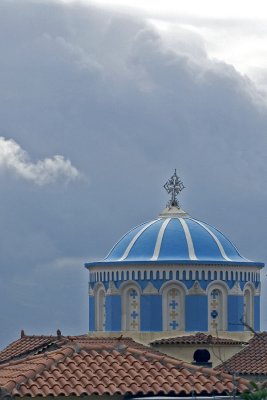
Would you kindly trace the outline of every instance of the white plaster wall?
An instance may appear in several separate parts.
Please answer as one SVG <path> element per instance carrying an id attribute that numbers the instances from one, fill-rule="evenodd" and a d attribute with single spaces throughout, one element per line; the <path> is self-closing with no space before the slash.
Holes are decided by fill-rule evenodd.
<path id="1" fill-rule="evenodd" d="M 147 345 L 151 342 L 155 340 L 159 340 L 165 338 L 181 336 L 195 335 L 198 332 L 191 332 L 190 334 L 187 332 L 181 331 L 151 332 L 141 332 L 125 331 L 123 332 L 89 332 L 88 335 L 92 337 L 120 337 L 122 333 L 124 338 L 130 337 L 139 342 Z M 254 336 L 250 331 L 236 332 L 228 332 L 222 331 L 218 332 L 218 336 L 224 338 L 228 338 L 243 341 L 247 341 Z"/>
<path id="2" fill-rule="evenodd" d="M 200 345 L 177 345 L 173 344 L 171 345 L 159 345 L 153 346 L 154 349 L 181 360 L 191 363 L 194 361 L 193 358 L 194 352 L 198 349 L 207 349 L 210 353 L 211 357 L 209 361 L 212 362 L 212 366 L 213 368 L 225 361 L 238 352 L 242 349 L 242 345 Z"/>

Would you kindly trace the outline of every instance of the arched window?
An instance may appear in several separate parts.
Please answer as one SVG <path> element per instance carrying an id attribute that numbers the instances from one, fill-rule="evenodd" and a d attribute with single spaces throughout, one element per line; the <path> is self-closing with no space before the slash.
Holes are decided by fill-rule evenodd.
<path id="1" fill-rule="evenodd" d="M 223 286 L 219 285 L 211 285 L 208 292 L 208 302 L 209 302 L 208 306 L 209 312 L 208 310 L 209 316 L 209 331 L 223 331 L 227 329 L 227 294 L 226 290 Z"/>
<path id="2" fill-rule="evenodd" d="M 249 286 L 248 285 L 245 287 L 244 296 L 244 313 L 243 311 L 244 318 L 244 322 L 249 326 L 245 326 L 245 330 L 249 330 L 249 327 L 253 328 L 254 324 L 254 302 L 253 289 Z"/>
<path id="3" fill-rule="evenodd" d="M 169 284 L 164 287 L 162 291 L 163 307 L 162 313 L 163 315 L 163 326 L 165 331 L 175 331 L 184 330 L 184 302 L 185 292 L 182 286 L 172 283 L 174 284 Z"/>
<path id="4" fill-rule="evenodd" d="M 210 352 L 206 349 L 198 349 L 194 352 L 193 359 L 194 360 L 193 364 L 201 366 L 211 366 L 210 359 Z"/>
<path id="5" fill-rule="evenodd" d="M 123 303 L 122 322 L 123 330 L 130 331 L 140 331 L 140 292 L 139 287 L 135 284 L 131 284 L 126 286 L 123 290 Z"/>
<path id="6" fill-rule="evenodd" d="M 99 331 L 105 331 L 106 313 L 105 294 L 105 290 L 103 285 L 99 285 L 96 290 L 95 302 L 95 306 L 96 326 L 96 330 Z"/>

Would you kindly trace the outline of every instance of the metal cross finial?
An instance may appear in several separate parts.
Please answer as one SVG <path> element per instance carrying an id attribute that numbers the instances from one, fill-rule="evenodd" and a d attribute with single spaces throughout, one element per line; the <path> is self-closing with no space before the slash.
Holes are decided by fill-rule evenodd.
<path id="1" fill-rule="evenodd" d="M 182 182 L 176 173 L 176 168 L 175 171 L 172 177 L 165 183 L 164 187 L 166 191 L 170 194 L 171 192 L 171 198 L 167 205 L 169 207 L 170 207 L 174 206 L 179 207 L 179 203 L 177 199 L 177 195 L 185 188 Z"/>

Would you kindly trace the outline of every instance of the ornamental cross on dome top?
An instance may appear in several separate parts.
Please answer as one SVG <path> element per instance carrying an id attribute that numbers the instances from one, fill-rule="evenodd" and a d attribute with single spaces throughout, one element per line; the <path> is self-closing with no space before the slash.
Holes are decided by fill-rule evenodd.
<path id="1" fill-rule="evenodd" d="M 169 208 L 175 206 L 179 208 L 180 208 L 179 203 L 177 199 L 177 195 L 186 187 L 183 184 L 183 183 L 176 173 L 176 168 L 175 171 L 171 178 L 165 183 L 164 187 L 166 191 L 170 194 L 171 194 L 171 198 L 167 204 L 167 208 L 168 206 Z"/>

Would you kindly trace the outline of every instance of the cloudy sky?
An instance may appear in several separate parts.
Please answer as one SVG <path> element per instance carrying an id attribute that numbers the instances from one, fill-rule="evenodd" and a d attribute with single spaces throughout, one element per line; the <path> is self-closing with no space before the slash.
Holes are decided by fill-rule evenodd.
<path id="1" fill-rule="evenodd" d="M 251 259 L 267 262 L 266 230 L 267 176 L 267 14 L 263 2 L 254 1 L 250 4 L 223 2 L 215 9 L 213 1 L 188 1 L 182 6 L 176 1 L 116 1 L 80 2 L 41 0 L 0 0 L 0 222 L 0 272 L 0 347 L 18 337 L 22 328 L 29 334 L 53 334 L 59 327 L 64 334 L 84 333 L 88 330 L 87 275 L 82 263 L 104 256 L 121 235 L 133 226 L 155 217 L 163 209 L 168 198 L 162 186 L 176 167 L 186 187 L 179 202 L 189 213 L 218 227 L 236 244 L 242 254 Z M 266 306 L 266 271 L 262 272 L 263 287 L 262 304 Z M 267 317 L 262 312 L 262 329 L 267 329 Z"/>

